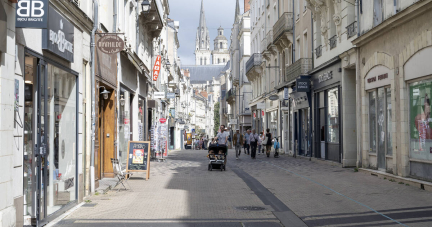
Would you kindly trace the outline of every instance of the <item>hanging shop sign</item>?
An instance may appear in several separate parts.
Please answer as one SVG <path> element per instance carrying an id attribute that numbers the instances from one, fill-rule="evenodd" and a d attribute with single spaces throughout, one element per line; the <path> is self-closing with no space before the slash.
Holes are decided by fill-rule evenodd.
<path id="1" fill-rule="evenodd" d="M 98 78 L 102 78 L 107 82 L 109 82 L 112 86 L 116 87 L 117 85 L 117 56 L 113 54 L 108 54 L 103 51 L 99 48 L 95 48 L 95 74 Z M 98 44 L 100 40 L 103 39 L 104 35 L 103 33 L 97 33 L 95 36 L 95 40 Z"/>
<path id="2" fill-rule="evenodd" d="M 254 111 L 253 116 L 254 120 L 256 117 L 256 113 Z"/>
<path id="3" fill-rule="evenodd" d="M 288 88 L 284 88 L 284 100 L 288 100 L 289 98 L 289 89 Z"/>
<path id="4" fill-rule="evenodd" d="M 230 120 L 229 124 L 232 125 L 237 125 L 238 121 L 237 123 L 237 119 L 230 119 Z"/>
<path id="5" fill-rule="evenodd" d="M 146 141 L 129 141 L 128 146 L 128 159 L 126 167 L 126 171 L 129 172 L 145 172 L 146 176 L 146 180 L 148 180 L 150 175 L 150 142 Z"/>
<path id="6" fill-rule="evenodd" d="M 278 100 L 279 98 L 279 96 L 277 95 L 273 95 L 268 98 L 273 101 L 275 100 Z"/>
<path id="7" fill-rule="evenodd" d="M 159 54 L 156 58 L 155 63 L 153 69 L 153 81 L 157 81 L 160 71 L 161 65 L 161 57 Z"/>
<path id="8" fill-rule="evenodd" d="M 124 42 L 118 35 L 114 34 L 109 34 L 99 33 L 100 37 L 96 44 L 98 50 L 106 54 L 116 54 L 123 50 L 124 48 Z"/>
<path id="9" fill-rule="evenodd" d="M 163 124 L 167 122 L 167 119 L 165 118 L 161 118 L 159 119 L 160 123 L 162 123 Z"/>
<path id="10" fill-rule="evenodd" d="M 49 6 L 49 15 L 48 28 L 42 32 L 42 49 L 47 50 L 70 62 L 73 62 L 74 52 L 74 45 L 73 47 L 74 39 L 74 27 L 72 23 L 71 23 L 61 15 L 53 8 Z"/>
<path id="11" fill-rule="evenodd" d="M 265 112 L 264 111 L 260 111 L 262 112 L 262 117 L 266 116 L 265 115 Z"/>
<path id="12" fill-rule="evenodd" d="M 15 26 L 18 28 L 31 28 L 46 29 L 48 26 L 48 11 L 49 5 L 48 0 L 19 0 L 16 5 L 16 22 Z"/>
<path id="13" fill-rule="evenodd" d="M 161 98 L 159 99 L 165 98 L 165 92 L 154 92 L 154 98 Z"/>
<path id="14" fill-rule="evenodd" d="M 167 93 L 167 98 L 170 99 L 174 99 L 175 97 L 175 93 Z"/>
<path id="15" fill-rule="evenodd" d="M 310 84 L 311 84 L 309 79 L 296 79 L 296 91 L 299 92 L 310 92 Z"/>

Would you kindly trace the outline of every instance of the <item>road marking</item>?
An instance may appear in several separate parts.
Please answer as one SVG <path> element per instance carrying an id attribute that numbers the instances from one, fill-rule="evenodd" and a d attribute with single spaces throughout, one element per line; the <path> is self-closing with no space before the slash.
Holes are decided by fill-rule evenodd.
<path id="1" fill-rule="evenodd" d="M 311 179 L 305 176 L 299 174 L 295 172 L 291 171 L 287 169 L 273 164 L 267 161 L 261 161 L 261 162 L 267 163 L 281 169 L 298 176 L 314 183 L 328 189 L 329 190 L 335 193 L 352 201 L 374 212 L 384 217 L 401 225 L 404 226 L 408 227 L 408 226 L 379 212 L 372 208 L 347 196 L 339 192 L 338 192 L 331 188 L 318 182 Z"/>

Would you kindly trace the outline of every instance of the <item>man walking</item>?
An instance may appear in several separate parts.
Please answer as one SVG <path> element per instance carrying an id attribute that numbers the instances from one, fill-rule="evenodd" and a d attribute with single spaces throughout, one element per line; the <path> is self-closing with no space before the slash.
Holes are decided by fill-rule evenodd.
<path id="1" fill-rule="evenodd" d="M 241 134 L 240 133 L 238 128 L 236 131 L 236 132 L 233 137 L 233 144 L 235 148 L 236 154 L 236 159 L 238 160 L 241 153 L 241 147 L 244 141 L 243 135 Z"/>
<path id="2" fill-rule="evenodd" d="M 246 134 L 245 135 L 245 155 L 247 150 L 247 155 L 250 155 L 250 134 L 251 134 L 250 130 L 247 130 Z"/>
<path id="3" fill-rule="evenodd" d="M 251 134 L 250 135 L 249 139 L 250 137 L 251 151 L 251 158 L 254 159 L 255 159 L 256 153 L 257 145 L 259 138 L 258 134 L 256 133 L 255 129 L 253 129 Z"/>

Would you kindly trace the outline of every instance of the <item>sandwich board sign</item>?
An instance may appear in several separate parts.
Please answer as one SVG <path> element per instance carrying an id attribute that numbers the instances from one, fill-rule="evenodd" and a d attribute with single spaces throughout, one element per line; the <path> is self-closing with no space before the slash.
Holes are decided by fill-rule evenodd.
<path id="1" fill-rule="evenodd" d="M 146 141 L 129 141 L 128 146 L 128 154 L 126 166 L 126 171 L 129 172 L 144 172 L 146 175 L 146 180 L 148 180 L 150 175 L 150 142 Z"/>

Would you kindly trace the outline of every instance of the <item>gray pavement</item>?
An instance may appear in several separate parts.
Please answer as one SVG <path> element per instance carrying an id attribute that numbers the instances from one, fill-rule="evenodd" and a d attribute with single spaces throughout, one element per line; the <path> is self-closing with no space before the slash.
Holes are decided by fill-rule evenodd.
<path id="1" fill-rule="evenodd" d="M 207 171 L 207 151 L 184 150 L 172 152 L 165 163 L 151 162 L 151 180 L 133 179 L 129 181 L 133 191 L 111 191 L 106 194 L 94 196 L 88 198 L 94 206 L 81 207 L 56 225 L 61 227 L 88 226 L 123 226 L 127 227 L 140 226 L 157 227 L 234 226 L 260 227 L 297 226 L 432 226 L 432 193 L 417 188 L 356 172 L 352 170 L 282 155 L 279 159 L 269 158 L 259 154 L 255 160 L 242 153 L 240 160 L 235 160 L 234 150 L 230 150 L 227 169 L 224 173 L 218 170 Z"/>

